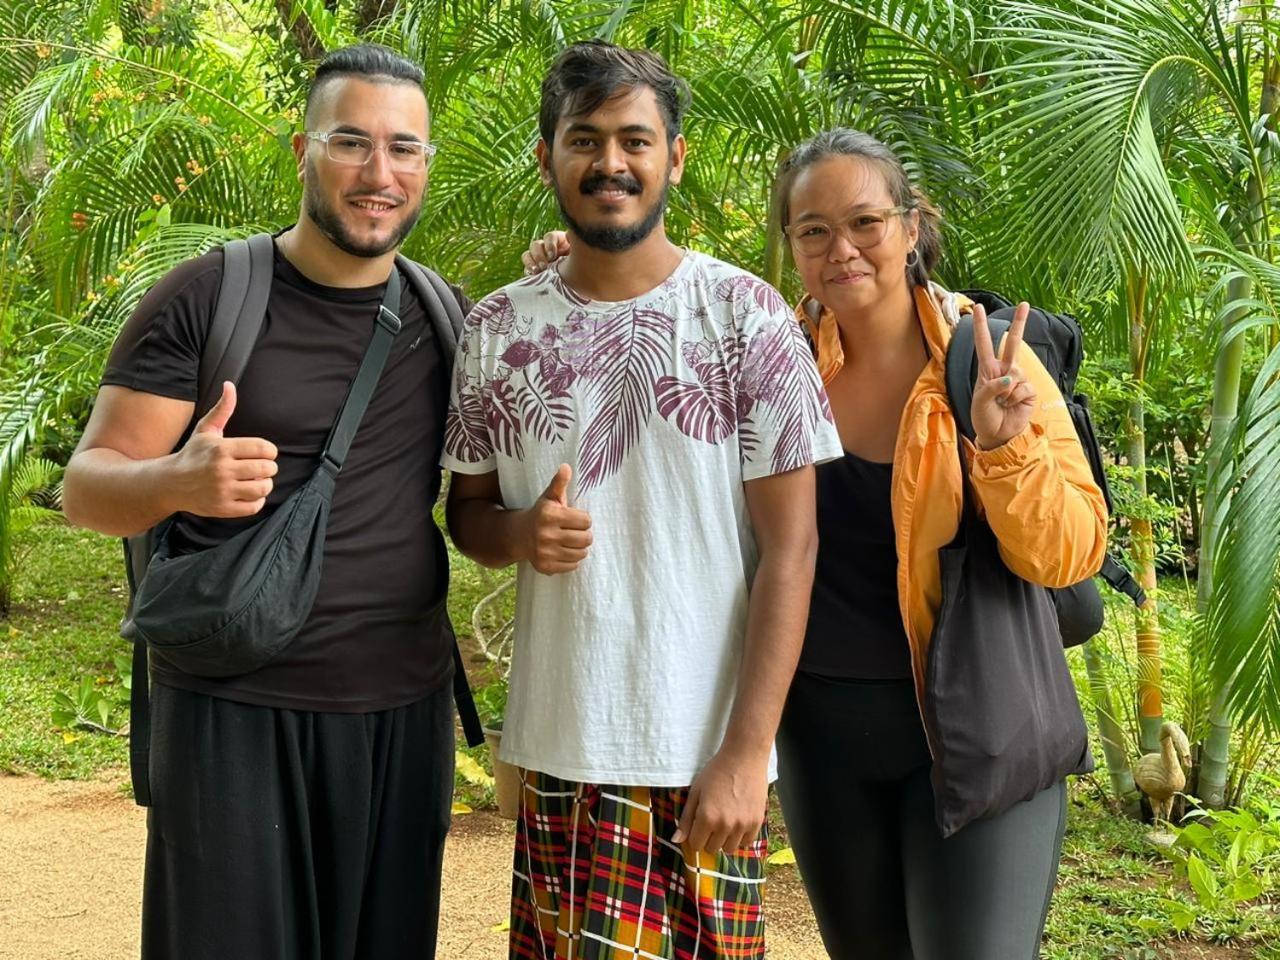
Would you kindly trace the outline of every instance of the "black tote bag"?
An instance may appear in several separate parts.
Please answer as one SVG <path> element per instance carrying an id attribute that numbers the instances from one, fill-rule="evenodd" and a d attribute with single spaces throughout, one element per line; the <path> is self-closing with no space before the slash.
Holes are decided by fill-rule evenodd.
<path id="1" fill-rule="evenodd" d="M 1046 588 L 1029 583 L 1009 570 L 1000 556 L 995 535 L 978 513 L 969 488 L 968 470 L 960 450 L 965 505 L 956 538 L 939 553 L 943 597 L 933 633 L 926 672 L 925 716 L 933 755 L 932 779 L 937 826 L 947 838 L 975 819 L 999 814 L 1067 777 L 1093 770 L 1087 729 L 1065 657 L 1053 603 Z"/>

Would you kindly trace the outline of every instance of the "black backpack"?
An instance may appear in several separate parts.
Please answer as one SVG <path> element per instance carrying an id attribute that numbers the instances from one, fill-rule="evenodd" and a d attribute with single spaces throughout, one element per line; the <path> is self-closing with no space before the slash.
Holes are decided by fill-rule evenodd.
<path id="1" fill-rule="evenodd" d="M 1055 380 L 1065 402 L 1095 480 L 1101 490 L 1109 513 L 1113 512 L 1113 503 L 1103 464 L 1103 459 L 1091 418 L 1087 396 L 1076 391 L 1076 383 L 1083 357 L 1083 333 L 1077 320 L 1071 315 L 1050 313 L 1034 307 L 1029 312 L 1023 339 Z M 948 398 L 961 434 L 972 440 L 975 434 L 969 414 L 978 371 L 971 316 L 964 316 L 954 331 L 947 356 L 946 375 Z M 1101 630 L 1103 615 L 1101 598 L 1092 577 L 1075 585 L 1049 592 L 1057 609 L 1064 647 L 1082 644 Z M 1015 306 L 999 295 L 984 290 L 965 290 L 960 293 L 986 308 L 993 342 L 998 345 L 1011 324 Z M 1098 575 L 1140 607 L 1145 604 L 1146 594 L 1133 576 L 1117 559 L 1108 554 Z M 969 364 L 952 358 L 969 357 Z"/>
<path id="2" fill-rule="evenodd" d="M 266 233 L 227 243 L 223 249 L 224 265 L 219 291 L 201 357 L 197 401 L 190 425 L 178 445 L 185 443 L 195 423 L 217 403 L 224 380 L 238 382 L 261 332 L 272 282 L 274 255 L 273 237 Z M 121 630 L 134 643 L 130 731 L 131 773 L 136 801 L 145 807 L 150 801 L 148 770 L 150 735 L 149 674 L 147 644 L 139 632 L 130 629 L 135 595 L 157 547 L 157 535 L 167 521 L 124 542 L 125 566 L 130 590 L 130 605 Z M 395 264 L 423 305 L 439 341 L 448 370 L 451 366 L 464 316 L 452 292 L 438 274 L 399 255 Z M 478 746 L 484 739 L 457 642 L 453 647 L 455 699 L 468 745 Z"/>

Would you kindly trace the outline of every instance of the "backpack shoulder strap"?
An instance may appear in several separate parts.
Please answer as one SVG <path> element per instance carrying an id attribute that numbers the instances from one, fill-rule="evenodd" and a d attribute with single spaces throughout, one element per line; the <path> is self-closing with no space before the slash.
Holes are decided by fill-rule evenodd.
<path id="1" fill-rule="evenodd" d="M 956 292 L 983 306 L 989 314 L 1001 309 L 1011 308 L 1014 304 L 1001 294 L 997 292 L 976 288 L 960 290 Z"/>
<path id="2" fill-rule="evenodd" d="M 432 270 L 403 256 L 398 256 L 395 260 L 428 314 L 446 362 L 446 368 L 451 371 L 464 318 L 462 311 L 453 292 L 442 278 Z M 485 742 L 482 727 L 467 677 L 463 658 L 455 637 L 453 648 L 454 671 L 453 688 L 455 702 L 467 744 L 475 748 Z"/>
<path id="3" fill-rule="evenodd" d="M 411 286 L 425 307 L 443 351 L 447 364 L 451 369 L 464 319 L 461 308 L 448 285 L 436 272 L 399 254 L 396 259 L 397 264 L 408 278 Z"/>
<path id="4" fill-rule="evenodd" d="M 224 267 L 218 294 L 200 362 L 198 398 L 194 419 L 201 417 L 218 401 L 224 380 L 237 381 L 245 368 L 263 324 L 272 281 L 274 252 L 271 234 L 260 233 L 243 240 L 233 240 L 224 245 Z"/>
<path id="5" fill-rule="evenodd" d="M 200 361 L 197 398 L 192 424 L 213 407 L 221 393 L 221 384 L 227 380 L 237 381 L 242 374 L 260 332 L 265 317 L 273 271 L 274 246 L 271 234 L 261 233 L 244 240 L 233 240 L 225 244 L 223 273 Z M 121 625 L 121 634 L 134 642 L 130 704 L 130 769 L 136 804 L 149 807 L 151 800 L 149 773 L 150 733 L 149 661 L 146 643 L 132 626 L 132 599 L 151 559 L 158 527 L 124 540 L 124 553 L 131 605 Z"/>
<path id="6" fill-rule="evenodd" d="M 972 441 L 976 436 L 971 417 L 971 409 L 978 373 L 978 368 L 972 314 L 961 315 L 948 346 L 945 364 L 945 377 L 948 400 L 960 433 Z M 993 343 L 999 345 L 1010 327 L 1010 321 L 988 317 L 988 323 Z"/>

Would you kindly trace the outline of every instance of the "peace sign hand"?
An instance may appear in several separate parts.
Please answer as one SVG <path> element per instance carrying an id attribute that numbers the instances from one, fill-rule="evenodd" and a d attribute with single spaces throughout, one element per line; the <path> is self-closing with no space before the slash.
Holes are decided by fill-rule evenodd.
<path id="1" fill-rule="evenodd" d="M 1023 432 L 1028 425 L 1037 397 L 1035 390 L 1013 361 L 1021 344 L 1030 307 L 1025 301 L 1017 305 L 1012 323 L 1004 340 L 1002 353 L 1003 359 L 996 357 L 985 309 L 980 304 L 973 306 L 975 348 L 978 360 L 978 374 L 971 405 L 971 415 L 978 447 L 984 450 L 994 449 Z"/>

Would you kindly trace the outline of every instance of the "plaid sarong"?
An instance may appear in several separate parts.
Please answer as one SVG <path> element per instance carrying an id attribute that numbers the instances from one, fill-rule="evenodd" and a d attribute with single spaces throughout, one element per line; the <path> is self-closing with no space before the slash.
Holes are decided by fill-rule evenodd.
<path id="1" fill-rule="evenodd" d="M 762 960 L 765 954 L 763 909 L 767 828 L 764 824 L 753 844 L 730 855 L 712 855 L 671 843 L 689 789 L 581 784 L 528 770 L 524 775 L 516 838 L 509 957 L 537 960 L 718 960 L 723 957 Z"/>

